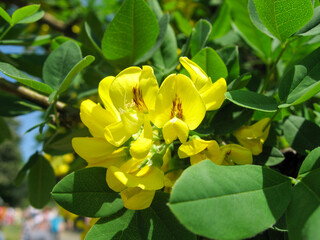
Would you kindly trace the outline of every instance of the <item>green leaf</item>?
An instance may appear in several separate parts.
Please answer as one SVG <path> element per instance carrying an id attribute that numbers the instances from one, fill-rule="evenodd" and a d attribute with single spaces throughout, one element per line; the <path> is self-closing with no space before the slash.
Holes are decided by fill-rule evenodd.
<path id="1" fill-rule="evenodd" d="M 318 148 L 313 149 L 308 155 L 303 162 L 299 170 L 299 171 L 298 175 L 302 175 L 314 170 L 320 168 L 320 147 L 316 147 Z"/>
<path id="2" fill-rule="evenodd" d="M 209 77 L 211 77 L 212 82 L 214 82 L 220 78 L 226 78 L 228 75 L 228 71 L 224 63 L 220 57 L 214 49 L 207 47 L 197 53 L 191 60 L 198 64 Z"/>
<path id="3" fill-rule="evenodd" d="M 49 55 L 44 64 L 43 71 L 43 78 L 46 84 L 47 84 L 54 90 L 58 90 L 62 83 L 69 73 L 74 67 L 78 62 L 82 60 L 81 51 L 78 45 L 73 41 L 69 41 L 62 44 Z"/>
<path id="4" fill-rule="evenodd" d="M 86 240 L 92 239 L 97 240 L 120 239 L 124 240 L 128 239 L 147 240 L 181 240 L 179 239 L 188 240 L 194 240 L 197 238 L 182 226 L 170 211 L 167 205 L 169 194 L 161 192 L 156 192 L 154 200 L 149 208 L 140 211 L 136 211 L 125 209 L 109 217 L 100 219 L 90 230 L 86 236 Z"/>
<path id="5" fill-rule="evenodd" d="M 202 49 L 204 48 L 207 41 L 211 32 L 212 28 L 211 24 L 206 20 L 202 19 L 198 21 L 192 31 L 191 40 L 191 55 L 194 56 Z"/>
<path id="6" fill-rule="evenodd" d="M 0 102 L 6 104 L 0 104 L 0 116 L 11 117 L 17 116 L 29 113 L 33 111 L 34 110 L 33 106 L 38 107 L 37 105 L 33 105 L 33 104 L 27 101 L 10 94 L 0 91 Z"/>
<path id="7" fill-rule="evenodd" d="M 177 24 L 177 26 L 181 32 L 188 36 L 192 33 L 192 27 L 189 22 L 187 18 L 180 12 L 179 11 L 175 11 L 174 14 L 174 18 Z"/>
<path id="8" fill-rule="evenodd" d="M 262 165 L 269 166 L 273 166 L 277 165 L 283 161 L 285 159 L 283 154 L 282 154 L 280 150 L 274 147 L 267 147 L 267 146 L 263 148 L 263 152 L 257 156 L 254 156 L 254 160 L 257 164 Z"/>
<path id="9" fill-rule="evenodd" d="M 118 193 L 111 190 L 106 183 L 106 168 L 94 167 L 92 168 L 87 168 L 73 172 L 65 177 L 56 185 L 52 191 L 52 197 L 60 206 L 73 213 L 78 215 L 90 217 L 105 217 L 113 214 L 117 212 L 123 207 L 123 203 Z"/>
<path id="10" fill-rule="evenodd" d="M 1 40 L 0 43 L 2 45 L 11 45 L 28 46 L 39 46 L 44 45 L 50 43 L 51 39 L 52 39 L 52 35 L 42 35 L 34 37 L 23 39 L 15 39 Z"/>
<path id="11" fill-rule="evenodd" d="M 307 175 L 298 182 L 293 189 L 292 194 L 292 199 L 287 211 L 287 222 L 288 228 L 289 238 L 293 240 L 316 239 L 320 236 L 320 230 L 319 226 L 320 222 L 320 190 L 319 186 L 320 174 L 320 169 L 318 169 L 313 171 Z"/>
<path id="12" fill-rule="evenodd" d="M 49 94 L 53 92 L 53 89 L 49 86 L 44 83 L 31 79 L 30 77 L 14 67 L 8 63 L 0 62 L 0 71 L 4 74 L 14 79 L 23 84 L 39 91 L 45 93 Z"/>
<path id="13" fill-rule="evenodd" d="M 20 170 L 17 175 L 14 181 L 14 182 L 16 185 L 20 185 L 24 179 L 26 175 L 28 170 L 38 161 L 39 155 L 37 152 L 36 153 L 32 155 Z"/>
<path id="14" fill-rule="evenodd" d="M 239 53 L 238 48 L 237 46 L 233 46 L 231 47 L 227 47 L 217 50 L 217 52 L 225 64 L 228 70 L 228 75 L 227 80 L 226 78 L 228 84 L 233 80 L 239 77 L 240 72 L 239 59 Z"/>
<path id="15" fill-rule="evenodd" d="M 30 5 L 17 9 L 12 15 L 12 19 L 11 24 L 14 25 L 19 23 L 23 23 L 23 19 L 24 20 L 32 15 L 37 12 L 40 7 L 40 5 L 32 4 L 34 5 Z"/>
<path id="16" fill-rule="evenodd" d="M 91 64 L 95 59 L 93 56 L 89 55 L 85 57 L 74 66 L 67 75 L 59 87 L 54 93 L 53 95 L 49 97 L 49 101 L 56 98 L 56 96 L 67 90 L 72 81 L 78 73 Z"/>
<path id="17" fill-rule="evenodd" d="M 11 18 L 9 14 L 1 7 L 0 8 L 0 16 L 6 21 L 10 24 L 11 22 Z"/>
<path id="18" fill-rule="evenodd" d="M 262 95 L 251 91 L 239 90 L 233 90 L 235 91 L 226 92 L 225 97 L 229 100 L 235 104 L 246 108 L 262 111 L 269 112 L 275 112 L 278 108 L 277 102 L 273 98 Z"/>
<path id="19" fill-rule="evenodd" d="M 233 90 L 237 90 L 245 87 L 250 81 L 252 77 L 251 73 L 247 72 L 248 73 L 243 74 L 238 78 L 234 80 L 228 84 L 227 88 L 229 91 Z"/>
<path id="20" fill-rule="evenodd" d="M 159 50 L 164 41 L 167 31 L 169 23 L 170 18 L 168 13 L 162 16 L 159 21 L 159 32 L 158 37 L 154 46 L 145 54 L 133 64 L 137 65 L 148 60 L 153 56 L 155 52 Z"/>
<path id="21" fill-rule="evenodd" d="M 9 140 L 12 139 L 12 135 L 10 129 L 7 124 L 4 118 L 0 117 L 0 130 L 1 128 L 0 135 L 0 144 L 7 139 Z"/>
<path id="22" fill-rule="evenodd" d="M 27 17 L 20 21 L 19 22 L 20 24 L 24 23 L 22 24 L 27 24 L 35 22 L 39 20 L 44 16 L 45 12 L 41 10 L 42 11 L 39 11 L 35 13 L 28 17 Z"/>
<path id="23" fill-rule="evenodd" d="M 287 107 L 292 105 L 296 105 L 308 100 L 320 91 L 320 48 L 318 48 L 290 70 L 284 74 L 281 80 L 279 88 L 279 96 L 281 101 L 286 103 L 279 107 Z"/>
<path id="24" fill-rule="evenodd" d="M 293 149 L 294 149 L 299 153 L 306 156 L 306 150 L 312 150 L 320 145 L 320 127 L 316 125 L 316 124 L 301 117 L 295 116 L 289 116 L 283 125 L 284 136 Z"/>
<path id="25" fill-rule="evenodd" d="M 253 0 L 258 14 L 261 21 L 270 32 L 275 37 L 281 41 L 281 42 L 285 42 L 288 38 L 302 27 L 312 18 L 313 14 L 313 8 L 312 4 L 310 0 L 280 1 L 282 0 Z"/>
<path id="26" fill-rule="evenodd" d="M 227 3 L 227 1 L 224 1 L 220 7 L 217 17 L 212 23 L 212 30 L 209 37 L 209 40 L 213 40 L 222 37 L 228 33 L 231 28 L 231 20 L 230 9 Z"/>
<path id="27" fill-rule="evenodd" d="M 121 67 L 132 65 L 137 60 L 145 54 L 154 44 L 159 32 L 159 27 L 155 16 L 144 0 L 125 0 L 121 7 L 109 25 L 104 35 L 102 42 L 102 51 L 107 60 L 116 60 L 115 63 Z"/>
<path id="28" fill-rule="evenodd" d="M 320 8 L 319 6 L 314 9 L 314 13 L 313 16 L 309 22 L 298 31 L 297 31 L 296 35 L 306 36 L 310 36 L 317 35 L 320 33 Z"/>
<path id="29" fill-rule="evenodd" d="M 209 238 L 220 239 L 241 239 L 253 236 L 268 228 L 275 223 L 277 219 L 281 217 L 290 202 L 291 194 L 291 183 L 290 179 L 266 167 L 251 165 L 225 166 L 220 166 L 213 164 L 210 160 L 205 160 L 185 170 L 174 186 L 171 194 L 169 207 L 184 226 L 191 231 L 195 233 Z"/>
<path id="30" fill-rule="evenodd" d="M 248 0 L 248 10 L 250 17 L 251 20 L 255 27 L 260 30 L 260 31 L 273 38 L 275 37 L 269 32 L 269 31 L 263 24 L 260 19 L 255 7 L 254 0 Z"/>
<path id="31" fill-rule="evenodd" d="M 241 36 L 249 46 L 255 50 L 257 54 L 264 62 L 268 63 L 272 52 L 271 45 L 272 39 L 268 36 L 263 33 L 254 26 L 250 18 L 247 6 L 247 0 L 241 0 L 235 1 L 231 0 L 227 0 L 230 9 L 233 22 L 233 27 Z"/>
<path id="32" fill-rule="evenodd" d="M 44 207 L 49 201 L 51 197 L 50 194 L 51 191 L 56 182 L 56 178 L 52 167 L 48 161 L 42 156 L 37 154 L 36 158 L 36 162 L 31 166 L 30 171 L 28 175 L 28 195 L 30 204 L 34 207 L 39 209 Z"/>

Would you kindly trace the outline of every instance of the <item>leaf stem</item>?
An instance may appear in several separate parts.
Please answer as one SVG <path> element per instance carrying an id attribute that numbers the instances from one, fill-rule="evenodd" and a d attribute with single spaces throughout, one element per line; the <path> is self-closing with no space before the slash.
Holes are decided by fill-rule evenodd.
<path id="1" fill-rule="evenodd" d="M 278 109 L 271 118 L 268 122 L 263 129 L 263 132 L 266 130 L 269 125 L 270 125 L 277 115 L 281 110 L 279 107 Z"/>
<path id="2" fill-rule="evenodd" d="M 0 39 L 1 41 L 5 35 L 9 32 L 14 25 L 11 25 L 1 34 Z"/>
<path id="3" fill-rule="evenodd" d="M 286 48 L 288 44 L 288 42 L 286 42 L 286 43 L 282 45 L 282 48 L 278 56 L 274 62 L 272 63 L 271 68 L 268 67 L 267 75 L 265 79 L 263 87 L 260 92 L 260 93 L 264 93 L 266 90 L 273 74 L 276 68 L 277 64 L 285 51 Z"/>

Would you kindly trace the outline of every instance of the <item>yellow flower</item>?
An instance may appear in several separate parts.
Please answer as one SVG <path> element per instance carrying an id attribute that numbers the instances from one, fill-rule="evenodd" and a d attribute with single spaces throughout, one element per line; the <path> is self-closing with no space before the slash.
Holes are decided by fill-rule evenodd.
<path id="1" fill-rule="evenodd" d="M 215 163 L 219 165 L 222 164 L 223 159 L 220 158 L 220 151 L 218 143 L 214 140 L 207 141 L 201 139 L 195 138 L 190 141 L 181 145 L 178 150 L 178 154 L 180 158 L 185 158 L 190 157 L 190 161 L 191 165 L 193 165 L 203 160 L 208 159 Z"/>
<path id="2" fill-rule="evenodd" d="M 189 129 L 193 130 L 199 126 L 205 115 L 206 109 L 203 100 L 189 78 L 181 74 L 176 75 L 172 74 L 163 81 L 156 99 L 155 110 L 151 115 L 151 119 L 155 126 L 162 129 L 164 140 L 168 144 L 178 138 L 182 142 L 186 142 L 189 134 Z"/>
<path id="3" fill-rule="evenodd" d="M 107 126 L 105 129 L 105 136 L 108 141 L 116 146 L 119 146 L 132 135 L 136 133 L 140 130 L 142 125 L 147 125 L 149 120 L 148 113 L 154 108 L 155 98 L 159 89 L 158 84 L 151 67 L 147 66 L 143 66 L 143 68 L 135 67 L 130 67 L 122 71 L 114 78 L 110 77 L 104 80 L 99 90 L 102 89 L 99 93 L 105 105 L 110 106 L 118 112 L 120 117 L 119 121 Z M 120 138 L 126 135 L 125 139 Z"/>
<path id="4" fill-rule="evenodd" d="M 249 150 L 239 145 L 235 144 L 230 144 L 220 147 L 220 160 L 218 161 L 221 161 L 223 165 L 233 165 L 237 164 L 239 165 L 248 164 L 252 164 L 253 161 L 252 154 Z"/>
<path id="5" fill-rule="evenodd" d="M 77 154 L 88 162 L 88 167 L 100 167 L 119 166 L 126 160 L 127 156 L 127 147 L 118 148 L 111 144 L 104 138 L 86 137 L 77 137 L 72 139 L 72 145 L 74 149 Z"/>
<path id="6" fill-rule="evenodd" d="M 180 57 L 180 62 L 189 73 L 193 82 L 195 86 L 199 92 L 205 104 L 207 110 L 215 110 L 219 108 L 222 104 L 225 98 L 225 93 L 227 90 L 227 85 L 225 79 L 221 78 L 216 81 L 212 84 L 211 78 L 207 76 L 207 75 L 197 64 L 190 60 L 186 57 Z"/>
<path id="7" fill-rule="evenodd" d="M 72 154 L 68 154 L 57 156 L 52 156 L 48 154 L 44 153 L 45 157 L 50 162 L 56 176 L 58 177 L 66 175 L 69 171 L 70 167 L 70 163 L 74 160 L 74 155 Z"/>
<path id="8" fill-rule="evenodd" d="M 259 155 L 262 151 L 262 147 L 268 136 L 270 127 L 270 124 L 266 127 L 270 120 L 269 118 L 265 118 L 261 120 L 250 126 L 244 126 L 234 132 L 233 135 L 236 137 L 240 144 L 251 151 L 253 155 Z"/>
<path id="9" fill-rule="evenodd" d="M 149 207 L 151 203 L 154 196 L 156 190 L 163 188 L 164 184 L 164 174 L 162 170 L 155 166 L 149 165 L 147 160 L 139 160 L 133 158 L 121 165 L 120 168 L 113 166 L 109 167 L 107 171 L 106 181 L 111 189 L 117 192 L 121 192 L 120 194 L 126 208 L 136 210 L 143 209 Z"/>

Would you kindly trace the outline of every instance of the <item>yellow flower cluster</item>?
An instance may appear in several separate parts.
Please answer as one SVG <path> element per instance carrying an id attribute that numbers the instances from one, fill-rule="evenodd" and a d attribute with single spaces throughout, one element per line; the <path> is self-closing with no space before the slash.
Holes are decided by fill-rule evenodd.
<path id="1" fill-rule="evenodd" d="M 206 141 L 199 138 L 189 138 L 189 130 L 194 130 L 200 125 L 207 111 L 219 109 L 224 100 L 227 87 L 225 79 L 221 78 L 213 83 L 204 71 L 196 64 L 186 57 L 181 57 L 180 61 L 184 68 L 190 73 L 191 79 L 187 76 L 182 74 L 173 74 L 168 76 L 159 87 L 152 68 L 148 66 L 138 67 L 130 67 L 122 71 L 115 77 L 106 77 L 100 82 L 98 90 L 103 106 L 88 100 L 83 101 L 80 107 L 80 116 L 82 121 L 88 128 L 93 137 L 74 138 L 72 142 L 74 150 L 88 162 L 88 167 L 98 166 L 108 168 L 106 178 L 109 187 L 120 194 L 126 208 L 138 210 L 149 207 L 156 191 L 165 187 L 169 190 L 181 173 L 182 169 L 172 167 L 171 150 L 174 141 L 178 139 L 182 143 L 178 150 L 179 158 L 190 157 L 191 165 L 208 158 L 216 164 L 245 164 L 252 163 L 252 153 L 245 148 L 235 144 L 231 144 L 220 147 L 215 140 Z"/>

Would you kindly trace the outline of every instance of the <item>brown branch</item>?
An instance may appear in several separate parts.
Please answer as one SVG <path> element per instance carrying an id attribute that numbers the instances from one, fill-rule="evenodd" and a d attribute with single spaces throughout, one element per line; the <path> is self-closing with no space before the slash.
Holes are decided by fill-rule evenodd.
<path id="1" fill-rule="evenodd" d="M 3 78 L 0 77 L 0 88 L 1 90 L 12 94 L 18 97 L 31 102 L 43 108 L 43 109 L 47 109 L 50 105 L 48 97 L 28 88 L 19 85 L 8 81 Z M 67 105 L 67 104 L 57 100 L 56 104 L 56 108 L 59 113 L 59 117 L 64 124 L 66 126 L 70 126 L 70 123 L 75 120 L 79 120 L 79 109 L 74 108 Z"/>

